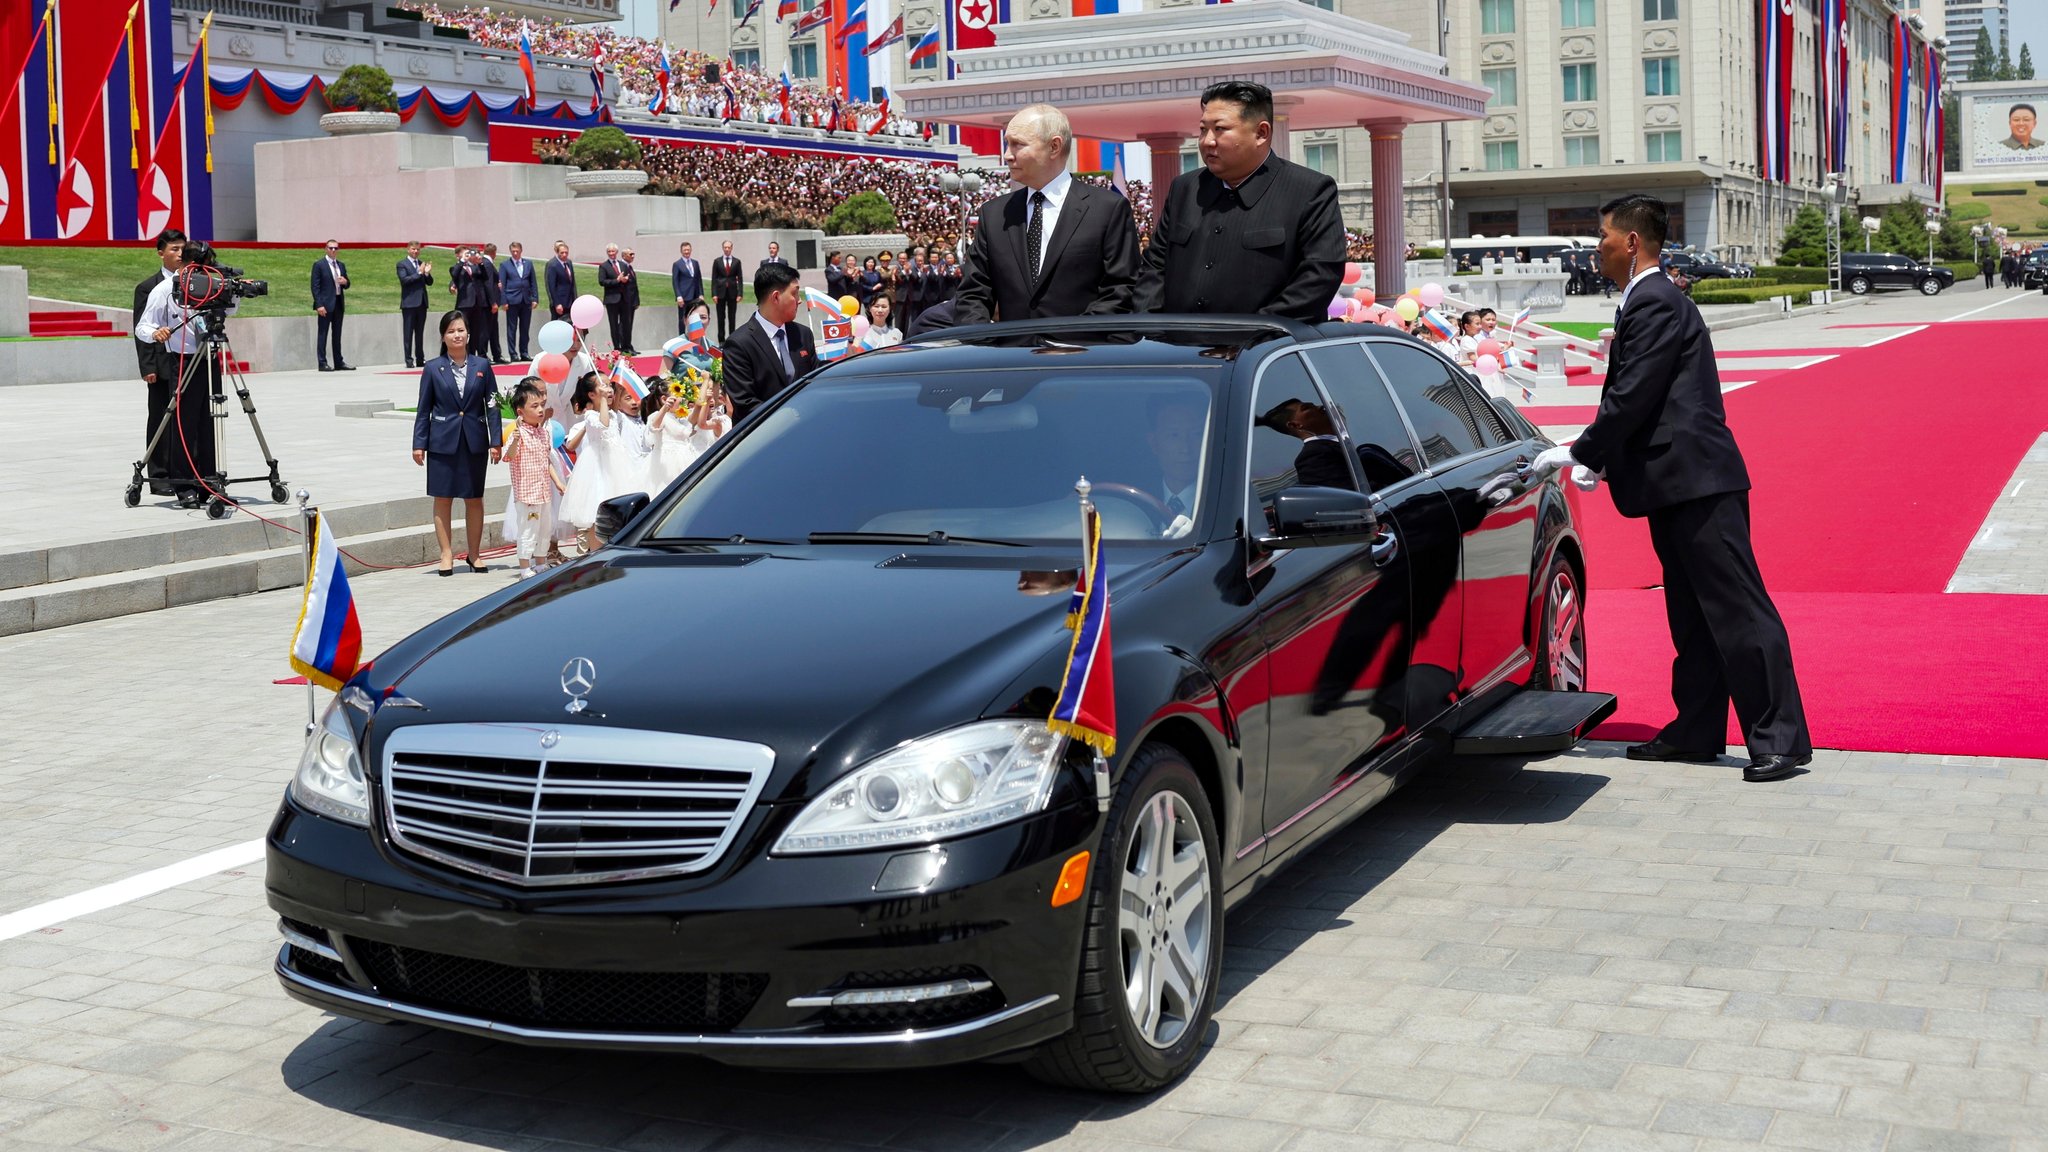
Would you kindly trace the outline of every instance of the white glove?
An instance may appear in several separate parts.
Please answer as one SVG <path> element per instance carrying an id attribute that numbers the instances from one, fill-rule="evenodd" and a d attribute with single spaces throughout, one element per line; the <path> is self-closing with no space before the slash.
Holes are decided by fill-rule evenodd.
<path id="1" fill-rule="evenodd" d="M 1186 535 L 1192 528 L 1192 520 L 1184 514 L 1174 516 L 1173 520 L 1161 533 L 1161 539 L 1177 539 Z"/>
<path id="2" fill-rule="evenodd" d="M 1578 464 L 1569 446 L 1556 446 L 1540 452 L 1531 465 L 1533 471 L 1539 475 L 1545 475 L 1569 465 Z"/>
<path id="3" fill-rule="evenodd" d="M 1604 471 L 1597 472 L 1583 465 L 1574 465 L 1571 474 L 1571 482 L 1582 491 L 1593 491 L 1604 478 Z"/>

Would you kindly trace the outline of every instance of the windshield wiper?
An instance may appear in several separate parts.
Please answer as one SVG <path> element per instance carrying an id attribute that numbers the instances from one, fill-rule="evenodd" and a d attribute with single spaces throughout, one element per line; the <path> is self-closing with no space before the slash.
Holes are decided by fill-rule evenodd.
<path id="1" fill-rule="evenodd" d="M 954 536 L 942 531 L 923 533 L 871 532 L 847 531 L 843 532 L 811 532 L 807 541 L 815 546 L 846 543 L 880 543 L 910 545 L 970 545 L 1012 547 L 1028 547 L 1020 542 L 985 538 Z"/>
<path id="2" fill-rule="evenodd" d="M 639 542 L 644 546 L 658 546 L 674 544 L 696 545 L 711 544 L 789 546 L 791 541 L 771 540 L 750 537 L 736 533 L 728 536 L 701 536 L 651 537 Z"/>

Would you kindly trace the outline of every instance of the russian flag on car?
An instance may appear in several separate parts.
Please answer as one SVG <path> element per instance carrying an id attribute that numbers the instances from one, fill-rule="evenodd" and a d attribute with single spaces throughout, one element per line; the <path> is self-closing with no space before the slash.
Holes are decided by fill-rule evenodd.
<path id="1" fill-rule="evenodd" d="M 313 533 L 301 615 L 295 629 L 289 660 L 293 669 L 315 683 L 336 692 L 357 672 L 361 655 L 361 631 L 346 573 L 338 549 L 323 518 L 314 510 L 306 530 Z"/>
<path id="2" fill-rule="evenodd" d="M 1048 725 L 1054 731 L 1084 742 L 1107 756 L 1115 751 L 1115 706 L 1109 611 L 1109 588 L 1101 566 L 1100 521 L 1095 507 L 1083 497 L 1083 562 L 1075 593 L 1080 602 L 1078 612 L 1069 614 L 1073 635 L 1064 677 Z"/>

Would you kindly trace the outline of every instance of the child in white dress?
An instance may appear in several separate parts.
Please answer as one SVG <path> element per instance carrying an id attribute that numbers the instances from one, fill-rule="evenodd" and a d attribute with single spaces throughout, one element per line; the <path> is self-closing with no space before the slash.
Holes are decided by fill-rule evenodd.
<path id="1" fill-rule="evenodd" d="M 648 479 L 651 491 L 659 491 L 679 476 L 731 426 L 730 417 L 724 414 L 722 394 L 717 394 L 717 386 L 708 382 L 701 391 L 696 405 L 684 411 L 674 396 L 664 395 L 659 409 L 649 417 L 649 427 L 654 431 L 658 444 L 650 463 Z"/>
<path id="2" fill-rule="evenodd" d="M 599 546 L 591 529 L 600 503 L 639 488 L 631 452 L 622 433 L 625 420 L 612 407 L 612 385 L 592 372 L 579 381 L 571 403 L 581 418 L 569 430 L 567 445 L 576 455 L 576 462 L 561 502 L 561 517 L 576 528 L 587 552 Z"/>

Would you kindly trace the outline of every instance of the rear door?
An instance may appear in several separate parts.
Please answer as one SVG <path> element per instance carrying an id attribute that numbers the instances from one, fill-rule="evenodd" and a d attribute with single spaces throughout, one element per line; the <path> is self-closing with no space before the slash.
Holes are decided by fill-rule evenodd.
<path id="1" fill-rule="evenodd" d="M 1454 693 L 1460 699 L 1527 664 L 1531 658 L 1525 642 L 1531 558 L 1535 551 L 1541 495 L 1540 482 L 1529 469 L 1535 454 L 1526 442 L 1512 438 L 1502 421 L 1459 368 L 1416 342 L 1376 339 L 1367 346 L 1417 436 L 1430 472 L 1448 500 L 1463 541 L 1461 565 L 1462 639 Z"/>

